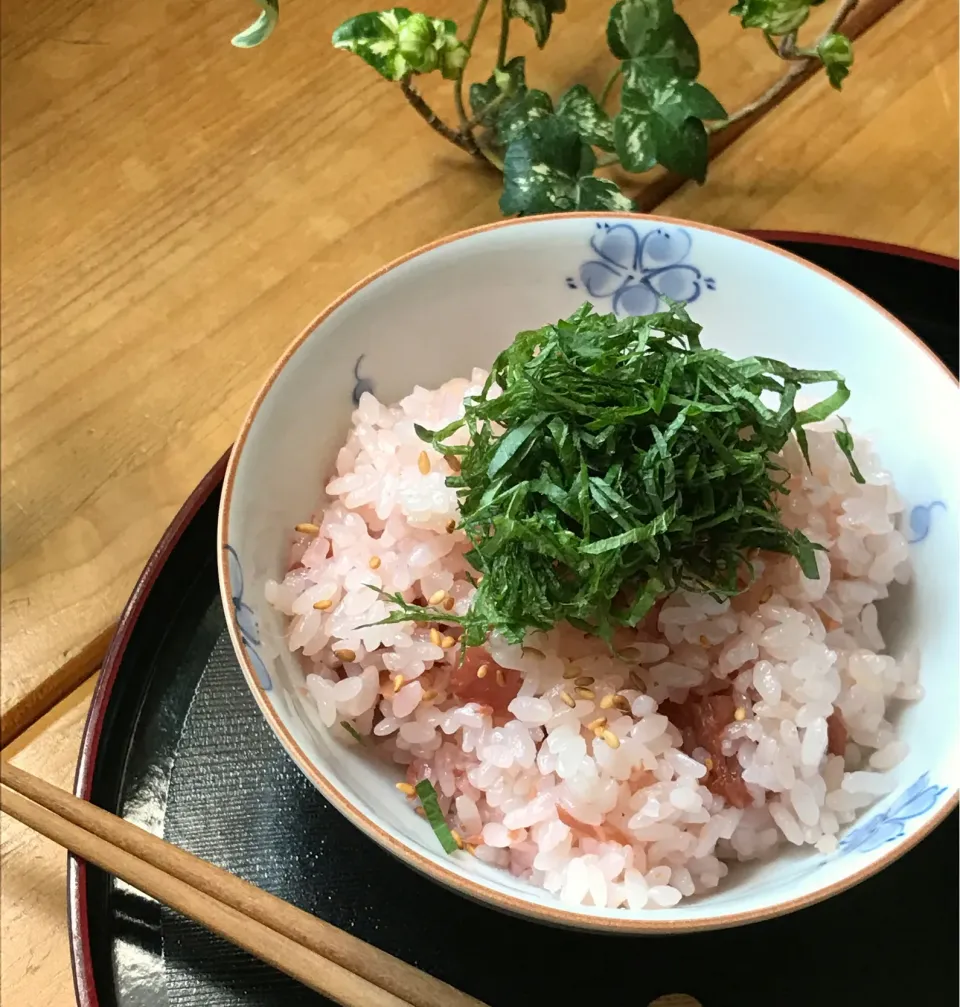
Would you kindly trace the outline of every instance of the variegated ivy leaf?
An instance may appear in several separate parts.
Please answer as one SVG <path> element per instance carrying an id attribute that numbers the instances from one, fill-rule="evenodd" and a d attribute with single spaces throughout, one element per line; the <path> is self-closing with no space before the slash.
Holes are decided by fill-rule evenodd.
<path id="1" fill-rule="evenodd" d="M 702 182 L 705 176 L 707 159 L 707 137 L 702 120 L 715 120 L 727 117 L 724 108 L 705 87 L 684 77 L 677 76 L 669 61 L 638 58 L 624 62 L 624 84 L 614 133 L 616 149 L 624 168 L 640 173 L 659 163 L 674 171 Z"/>
<path id="2" fill-rule="evenodd" d="M 278 21 L 279 15 L 279 0 L 256 0 L 262 11 L 257 19 L 247 28 L 233 37 L 231 41 L 232 45 L 239 48 L 252 48 L 258 46 L 269 37 Z"/>
<path id="3" fill-rule="evenodd" d="M 821 5 L 825 0 L 740 0 L 730 9 L 730 13 L 739 17 L 744 28 L 758 28 L 772 36 L 782 36 L 798 30 L 808 19 L 811 7 Z"/>
<path id="4" fill-rule="evenodd" d="M 634 173 L 643 173 L 650 170 L 657 164 L 656 147 L 651 128 L 651 116 L 646 106 L 634 107 L 621 100 L 621 107 L 614 122 L 614 140 L 615 150 L 624 169 Z"/>
<path id="5" fill-rule="evenodd" d="M 854 57 L 851 41 L 845 36 L 834 33 L 824 37 L 817 45 L 817 53 L 826 71 L 829 81 L 835 89 L 840 90 L 843 81 L 849 73 Z"/>
<path id="6" fill-rule="evenodd" d="M 624 194 L 612 180 L 590 176 L 584 176 L 579 179 L 577 189 L 577 198 L 576 209 L 583 211 L 622 211 L 631 212 L 635 210 L 635 202 Z"/>
<path id="7" fill-rule="evenodd" d="M 552 101 L 547 93 L 536 89 L 529 89 L 513 99 L 509 99 L 498 111 L 496 122 L 498 137 L 501 144 L 507 145 L 524 133 L 533 122 L 550 117 L 553 111 Z"/>
<path id="8" fill-rule="evenodd" d="M 501 211 L 508 216 L 575 210 L 578 206 L 580 179 L 591 174 L 597 162 L 591 148 L 584 143 L 576 129 L 567 121 L 554 114 L 530 123 L 509 145 L 504 158 L 504 187 L 500 202 Z"/>
<path id="9" fill-rule="evenodd" d="M 503 93 L 507 99 L 511 97 L 521 97 L 526 90 L 525 73 L 525 57 L 517 56 L 508 61 L 501 70 L 497 70 L 484 82 L 471 85 L 469 91 L 470 109 L 481 125 L 492 126 L 496 119 L 499 109 L 495 109 L 487 115 L 480 114 Z"/>
<path id="10" fill-rule="evenodd" d="M 665 56 L 675 58 L 680 75 L 694 80 L 699 74 L 700 68 L 699 46 L 684 19 L 676 13 L 671 21 L 669 36 L 662 51 Z"/>
<path id="11" fill-rule="evenodd" d="M 543 48 L 549 36 L 552 25 L 552 15 L 564 12 L 566 8 L 566 0 L 507 0 L 507 12 L 511 18 L 521 19 L 533 29 L 538 47 Z"/>
<path id="12" fill-rule="evenodd" d="M 613 123 L 609 115 L 602 109 L 597 101 L 584 85 L 574 85 L 560 98 L 557 108 L 557 115 L 573 124 L 585 142 L 606 151 L 614 151 Z"/>
<path id="13" fill-rule="evenodd" d="M 608 43 L 612 53 L 622 59 L 638 57 L 669 59 L 679 75 L 692 79 L 698 76 L 700 68 L 699 47 L 684 19 L 673 11 L 672 0 L 622 0 L 612 8 L 608 24 Z"/>
<path id="14" fill-rule="evenodd" d="M 333 35 L 333 46 L 355 53 L 388 80 L 397 81 L 411 73 L 427 73 L 439 68 L 444 78 L 455 79 L 466 63 L 467 49 L 456 37 L 456 23 L 449 20 L 433 18 L 399 7 L 388 10 L 361 14 L 347 20 L 336 29 Z"/>
<path id="15" fill-rule="evenodd" d="M 613 55 L 621 60 L 660 51 L 670 35 L 674 14 L 672 0 L 620 0 L 612 8 L 608 19 L 607 32 L 608 45 Z"/>

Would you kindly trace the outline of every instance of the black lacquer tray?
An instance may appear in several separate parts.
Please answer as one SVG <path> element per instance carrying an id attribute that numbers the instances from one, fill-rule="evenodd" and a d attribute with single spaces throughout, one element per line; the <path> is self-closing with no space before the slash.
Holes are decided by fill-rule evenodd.
<path id="1" fill-rule="evenodd" d="M 950 1007 L 957 1003 L 958 876 L 956 811 L 922 843 L 886 870 L 846 893 L 789 916 L 739 929 L 672 937 L 615 937 L 573 933 L 501 915 L 435 886 L 382 851 L 327 804 L 283 752 L 258 711 L 234 659 L 219 601 L 214 544 L 223 459 L 202 482 L 165 534 L 131 598 L 104 667 L 87 723 L 77 781 L 77 792 L 495 1006 L 600 1004 L 642 1007 L 663 993 L 687 992 L 707 1007 L 816 1007 L 820 1005 Z M 77 992 L 81 1007 L 295 1007 L 326 1003 L 321 997 L 100 871 L 70 860 L 70 918 Z M 760 234 L 844 278 L 896 314 L 956 372 L 958 321 L 957 261 L 829 236 Z"/>

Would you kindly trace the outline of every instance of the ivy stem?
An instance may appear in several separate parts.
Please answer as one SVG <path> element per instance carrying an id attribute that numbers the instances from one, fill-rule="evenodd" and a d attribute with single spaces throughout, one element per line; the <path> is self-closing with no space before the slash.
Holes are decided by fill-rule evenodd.
<path id="1" fill-rule="evenodd" d="M 501 0 L 501 21 L 496 63 L 497 69 L 503 69 L 505 63 L 508 43 L 510 18 L 507 0 Z"/>
<path id="2" fill-rule="evenodd" d="M 711 134 L 717 133 L 742 120 L 751 116 L 776 100 L 777 97 L 808 71 L 812 63 L 818 61 L 817 50 L 820 42 L 837 30 L 857 5 L 858 0 L 843 0 L 833 18 L 811 50 L 797 50 L 792 48 L 795 44 L 795 38 L 790 42 L 792 54 L 782 56 L 791 60 L 793 64 L 788 72 L 763 93 L 760 97 L 744 106 L 725 120 L 708 124 L 707 131 Z"/>
<path id="3" fill-rule="evenodd" d="M 472 138 L 466 136 L 444 123 L 440 118 L 430 107 L 423 97 L 411 84 L 409 76 L 400 79 L 400 88 L 408 102 L 427 124 L 436 132 L 445 139 L 483 161 L 488 160 Z"/>
<path id="4" fill-rule="evenodd" d="M 472 53 L 472 48 L 489 0 L 479 0 L 468 34 L 464 42 L 467 52 L 467 57 L 456 78 L 454 86 L 454 99 L 460 123 L 460 132 L 472 140 L 472 127 L 467 117 L 464 99 L 464 81 L 466 68 Z"/>
<path id="5" fill-rule="evenodd" d="M 603 87 L 599 101 L 601 108 L 605 106 L 607 100 L 612 90 L 622 71 L 622 65 L 618 65 L 609 75 Z"/>
<path id="6" fill-rule="evenodd" d="M 462 126 L 462 130 L 472 130 L 491 112 L 501 105 L 508 96 L 505 92 L 502 92 L 484 106 Z"/>
<path id="7" fill-rule="evenodd" d="M 607 167 L 619 163 L 620 161 L 619 157 L 614 153 L 607 154 L 598 155 L 597 162 L 597 168 Z"/>

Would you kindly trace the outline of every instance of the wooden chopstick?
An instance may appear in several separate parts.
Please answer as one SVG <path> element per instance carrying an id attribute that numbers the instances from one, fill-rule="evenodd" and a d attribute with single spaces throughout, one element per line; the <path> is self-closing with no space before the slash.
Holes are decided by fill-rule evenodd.
<path id="1" fill-rule="evenodd" d="M 0 809 L 88 861 L 117 876 L 346 1007 L 485 1007 L 480 1001 L 309 914 L 288 903 L 102 809 L 3 761 L 0 765 Z"/>

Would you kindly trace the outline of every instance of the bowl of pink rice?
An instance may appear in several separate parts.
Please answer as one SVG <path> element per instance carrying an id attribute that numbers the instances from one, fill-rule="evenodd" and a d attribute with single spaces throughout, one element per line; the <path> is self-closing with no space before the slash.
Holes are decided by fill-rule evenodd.
<path id="1" fill-rule="evenodd" d="M 690 222 L 625 214 L 567 214 L 502 222 L 443 239 L 382 268 L 326 307 L 278 360 L 246 416 L 227 469 L 220 514 L 218 558 L 224 608 L 239 663 L 263 715 L 293 761 L 335 807 L 398 860 L 468 897 L 543 922 L 619 933 L 690 931 L 766 919 L 820 901 L 868 877 L 918 843 L 956 806 L 958 771 L 958 390 L 954 378 L 914 334 L 853 288 L 799 258 L 751 238 Z M 530 628 L 520 640 L 492 630 L 482 645 L 465 647 L 460 634 L 480 585 L 458 490 L 459 458 L 423 436 L 453 424 L 484 394 L 492 362 L 519 334 L 566 318 L 586 302 L 615 320 L 648 315 L 678 301 L 702 328 L 701 341 L 737 359 L 763 355 L 809 371 L 840 371 L 853 394 L 838 413 L 808 427 L 803 445 L 793 435 L 769 461 L 782 480 L 781 520 L 817 546 L 814 570 L 784 552 L 755 550 L 741 590 L 727 597 L 685 586 L 662 592 L 641 618 L 601 636 L 576 619 Z M 424 618 L 400 619 L 404 606 L 424 606 Z"/>

